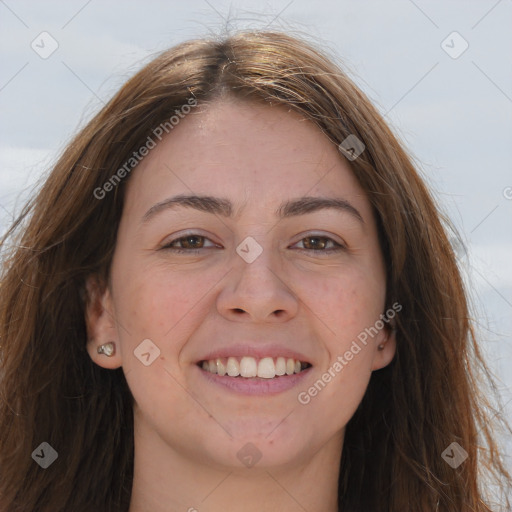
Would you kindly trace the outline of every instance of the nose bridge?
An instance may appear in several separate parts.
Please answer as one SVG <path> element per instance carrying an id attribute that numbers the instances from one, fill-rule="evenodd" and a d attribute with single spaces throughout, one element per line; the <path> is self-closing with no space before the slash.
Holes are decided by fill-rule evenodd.
<path id="1" fill-rule="evenodd" d="M 236 252 L 241 261 L 238 261 L 236 265 L 238 272 L 238 285 L 242 284 L 245 282 L 250 283 L 252 287 L 257 285 L 265 287 L 272 284 L 269 282 L 277 279 L 276 273 L 278 273 L 277 264 L 277 257 L 273 253 L 273 248 L 269 236 L 262 235 L 257 238 L 261 241 L 259 243 L 254 236 L 247 236 L 236 248 Z"/>
<path id="2" fill-rule="evenodd" d="M 275 313 L 283 317 L 283 312 L 288 312 L 287 316 L 295 314 L 297 309 L 297 301 L 293 293 L 287 284 L 279 263 L 279 256 L 273 252 L 270 235 L 263 241 L 260 236 L 258 242 L 255 237 L 247 236 L 236 248 L 236 257 L 233 262 L 233 271 L 228 279 L 229 284 L 220 295 L 218 305 L 220 311 L 224 314 L 231 314 L 235 312 L 244 312 L 253 318 L 262 320 Z"/>

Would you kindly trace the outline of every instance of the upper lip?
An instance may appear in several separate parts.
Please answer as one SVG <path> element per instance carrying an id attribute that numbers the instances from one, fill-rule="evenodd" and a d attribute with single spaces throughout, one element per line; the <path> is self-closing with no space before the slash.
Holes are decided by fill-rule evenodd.
<path id="1" fill-rule="evenodd" d="M 312 364 L 309 358 L 303 354 L 297 351 L 285 346 L 277 344 L 260 344 L 248 343 L 240 343 L 212 350 L 199 359 L 197 362 L 216 359 L 218 358 L 241 357 L 247 356 L 259 359 L 266 357 L 279 357 L 292 358 L 307 363 Z"/>

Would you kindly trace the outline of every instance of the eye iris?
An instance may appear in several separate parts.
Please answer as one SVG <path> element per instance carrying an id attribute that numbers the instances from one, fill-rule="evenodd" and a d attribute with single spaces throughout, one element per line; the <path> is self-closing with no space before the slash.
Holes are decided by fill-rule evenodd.
<path id="1" fill-rule="evenodd" d="M 181 244 L 183 247 L 190 248 L 197 248 L 202 245 L 200 241 L 201 241 L 203 237 L 198 236 L 194 235 L 190 235 L 181 239 Z M 196 243 L 194 242 L 199 242 L 200 243 Z"/>
<path id="2" fill-rule="evenodd" d="M 324 249 L 327 243 L 326 239 L 323 237 L 307 237 L 303 240 L 305 240 L 304 246 L 308 249 Z M 313 241 L 313 243 L 307 242 L 308 241 Z M 318 241 L 320 241 L 320 244 L 318 244 Z M 309 245 L 310 247 L 307 246 Z"/>

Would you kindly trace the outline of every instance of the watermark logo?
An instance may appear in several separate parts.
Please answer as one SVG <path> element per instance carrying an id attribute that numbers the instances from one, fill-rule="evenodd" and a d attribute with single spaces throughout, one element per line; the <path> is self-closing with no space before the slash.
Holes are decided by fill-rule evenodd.
<path id="1" fill-rule="evenodd" d="M 43 59 L 48 59 L 59 47 L 57 40 L 47 32 L 43 30 L 31 43 L 31 48 Z"/>
<path id="2" fill-rule="evenodd" d="M 445 461 L 448 464 L 454 469 L 461 465 L 468 457 L 468 453 L 456 442 L 452 442 L 442 453 L 441 456 Z"/>
<path id="3" fill-rule="evenodd" d="M 261 459 L 262 455 L 261 451 L 252 443 L 248 442 L 237 452 L 237 457 L 243 465 L 244 465 L 248 468 L 251 468 Z"/>
<path id="4" fill-rule="evenodd" d="M 349 161 L 353 161 L 361 155 L 366 148 L 363 142 L 354 134 L 350 134 L 338 145 L 339 149 Z"/>
<path id="5" fill-rule="evenodd" d="M 134 351 L 134 355 L 141 361 L 144 366 L 150 366 L 160 355 L 160 349 L 149 339 L 145 339 L 138 345 Z"/>
<path id="6" fill-rule="evenodd" d="M 460 57 L 469 47 L 469 43 L 463 38 L 461 34 L 456 31 L 452 31 L 441 43 L 441 47 L 452 59 L 456 59 Z"/>
<path id="7" fill-rule="evenodd" d="M 237 246 L 236 251 L 239 255 L 247 263 L 251 263 L 255 261 L 263 251 L 263 249 L 259 243 L 252 237 L 247 237 Z"/>
<path id="8" fill-rule="evenodd" d="M 46 469 L 58 458 L 58 453 L 48 442 L 43 442 L 32 452 L 31 457 L 41 468 Z"/>

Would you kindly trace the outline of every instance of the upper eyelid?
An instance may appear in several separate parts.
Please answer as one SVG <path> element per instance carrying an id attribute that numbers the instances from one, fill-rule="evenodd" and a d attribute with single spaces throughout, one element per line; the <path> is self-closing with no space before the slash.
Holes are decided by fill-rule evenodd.
<path id="1" fill-rule="evenodd" d="M 219 245 L 213 240 L 208 236 L 197 232 L 188 232 L 190 233 L 185 233 L 181 235 L 164 242 L 163 243 L 164 247 L 184 239 L 188 237 L 192 237 L 193 236 L 203 238 L 213 243 L 211 244 Z"/>

